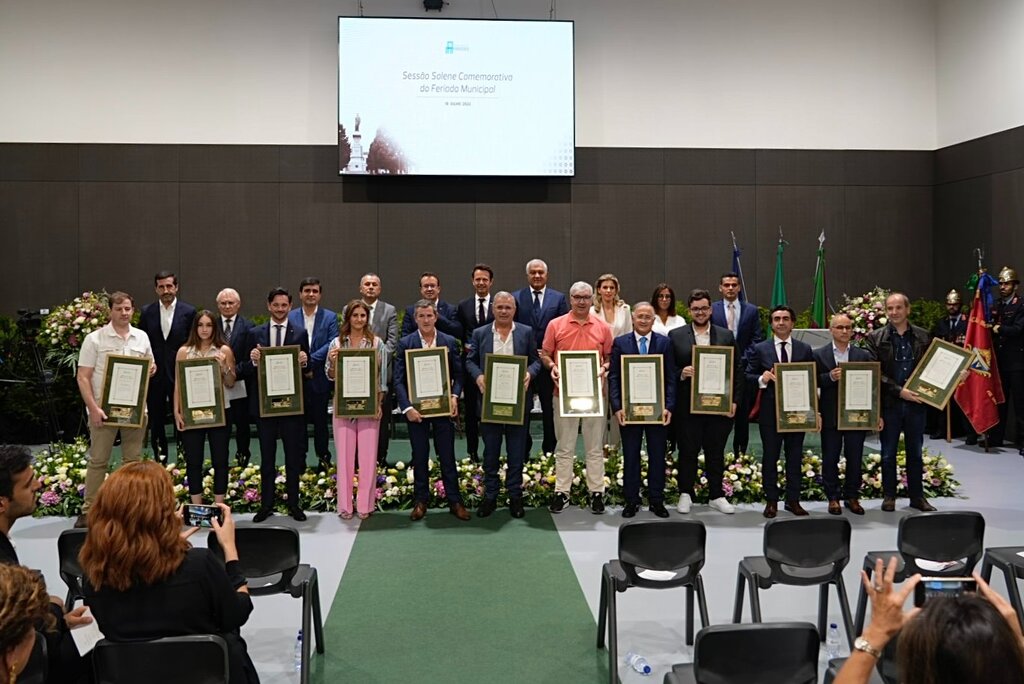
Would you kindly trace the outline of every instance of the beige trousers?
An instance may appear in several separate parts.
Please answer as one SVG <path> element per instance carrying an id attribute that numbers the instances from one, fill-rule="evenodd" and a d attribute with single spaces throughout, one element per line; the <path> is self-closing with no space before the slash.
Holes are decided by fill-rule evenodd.
<path id="1" fill-rule="evenodd" d="M 90 426 L 90 437 L 91 443 L 85 481 L 85 498 L 83 506 L 83 513 L 87 511 L 92 504 L 100 487 L 104 482 L 116 435 L 120 428 L 122 439 L 121 445 L 122 457 L 122 464 L 141 460 L 141 452 L 146 432 L 147 419 L 144 419 L 142 428 L 122 428 L 104 425 L 97 427 Z"/>
<path id="2" fill-rule="evenodd" d="M 606 422 L 605 417 L 563 417 L 559 415 L 557 399 L 555 405 L 554 425 L 557 442 L 555 452 L 556 482 L 555 492 L 569 494 L 571 489 L 578 428 L 582 432 L 584 444 L 587 484 L 588 491 L 592 493 L 603 493 L 605 488 L 604 481 L 604 454 L 603 445 Z"/>

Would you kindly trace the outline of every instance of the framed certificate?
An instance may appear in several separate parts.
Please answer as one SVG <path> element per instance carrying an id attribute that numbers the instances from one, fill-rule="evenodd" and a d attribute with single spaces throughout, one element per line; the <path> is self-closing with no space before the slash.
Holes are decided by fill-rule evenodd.
<path id="1" fill-rule="evenodd" d="M 452 416 L 450 373 L 448 362 L 448 347 L 436 347 L 406 350 L 405 355 L 408 396 L 411 404 L 424 417 Z"/>
<path id="2" fill-rule="evenodd" d="M 259 403 L 260 417 L 273 417 L 304 414 L 302 386 L 302 377 L 299 356 L 301 349 L 298 345 L 262 347 L 258 368 Z"/>
<path id="3" fill-rule="evenodd" d="M 110 354 L 107 358 L 107 363 L 104 376 L 103 390 L 101 394 L 100 407 L 107 417 L 104 424 L 127 428 L 142 428 L 145 418 L 145 410 L 151 359 L 142 357 Z"/>
<path id="4" fill-rule="evenodd" d="M 734 348 L 730 346 L 698 346 L 693 347 L 692 364 L 695 372 L 691 382 L 690 413 L 697 414 L 727 415 L 730 411 L 733 401 Z"/>
<path id="5" fill-rule="evenodd" d="M 225 402 L 220 363 L 214 358 L 179 359 L 176 363 L 177 383 L 185 430 L 198 428 L 226 426 Z"/>
<path id="6" fill-rule="evenodd" d="M 376 349 L 341 348 L 337 356 L 335 370 L 335 387 L 333 411 L 335 416 L 352 418 L 363 417 L 375 417 L 377 410 L 377 394 L 380 383 Z"/>
<path id="7" fill-rule="evenodd" d="M 837 428 L 841 430 L 877 430 L 880 414 L 880 389 L 881 371 L 879 362 L 846 362 L 838 364 L 841 371 L 838 387 L 838 405 Z"/>
<path id="8" fill-rule="evenodd" d="M 528 371 L 528 357 L 519 355 L 509 355 L 487 354 L 484 373 L 486 391 L 483 396 L 481 422 L 490 423 L 523 425 L 526 415 L 526 392 L 524 386 L 524 381 Z"/>
<path id="9" fill-rule="evenodd" d="M 776 406 L 776 428 L 778 433 L 793 432 L 817 431 L 817 403 L 816 366 L 814 362 L 775 363 L 773 370 L 776 386 L 775 398 Z"/>
<path id="10" fill-rule="evenodd" d="M 664 360 L 661 354 L 621 355 L 622 405 L 626 424 L 661 424 L 665 407 Z"/>
<path id="11" fill-rule="evenodd" d="M 959 375 L 969 364 L 973 356 L 973 351 L 959 347 L 938 338 L 934 338 L 925 353 L 924 358 L 920 360 L 904 387 L 918 394 L 922 402 L 940 410 L 944 410 L 958 384 Z"/>
<path id="12" fill-rule="evenodd" d="M 582 351 L 557 351 L 557 360 L 559 371 L 559 414 L 564 417 L 604 417 L 605 407 L 599 375 L 601 364 L 600 354 L 596 349 Z"/>

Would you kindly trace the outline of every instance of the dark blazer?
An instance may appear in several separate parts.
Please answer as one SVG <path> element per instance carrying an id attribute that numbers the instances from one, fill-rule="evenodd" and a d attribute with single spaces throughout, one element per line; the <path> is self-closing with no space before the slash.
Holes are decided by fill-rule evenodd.
<path id="1" fill-rule="evenodd" d="M 751 350 L 746 362 L 746 377 L 751 384 L 756 385 L 764 371 L 771 370 L 778 361 L 774 345 L 774 336 L 756 344 Z M 762 426 L 767 422 L 774 430 L 775 416 L 775 383 L 771 381 L 763 391 L 760 406 L 760 419 Z M 790 348 L 788 354 L 790 362 L 814 362 L 813 350 L 809 345 L 790 336 Z"/>
<path id="2" fill-rule="evenodd" d="M 253 327 L 251 321 L 240 315 L 236 315 L 233 320 L 232 327 L 232 331 L 230 337 L 226 339 L 227 344 L 231 347 L 236 363 L 236 377 L 241 377 L 242 363 L 248 364 L 249 360 L 245 355 L 249 332 Z M 223 336 L 223 316 L 218 315 L 217 320 Z"/>
<path id="3" fill-rule="evenodd" d="M 0 564 L 13 565 L 20 565 L 19 560 L 15 549 L 13 545 L 5 534 L 0 533 Z"/>
<path id="4" fill-rule="evenodd" d="M 318 307 L 314 322 L 313 337 L 309 340 L 310 356 L 306 374 L 313 373 L 306 381 L 310 390 L 319 394 L 326 394 L 332 391 L 332 382 L 326 377 L 325 368 L 327 352 L 331 341 L 338 336 L 338 317 L 336 313 L 323 307 Z M 305 330 L 305 321 L 302 307 L 298 307 L 289 312 L 288 317 L 289 324 L 299 329 Z"/>
<path id="5" fill-rule="evenodd" d="M 613 342 L 608 373 L 609 383 L 609 402 L 613 413 L 622 409 L 622 392 L 621 359 L 623 354 L 640 354 L 634 331 L 615 338 Z M 674 413 L 676 402 L 676 382 L 677 372 L 671 343 L 668 337 L 652 331 L 647 355 L 660 354 L 663 358 L 663 380 L 665 391 L 665 409 Z"/>
<path id="6" fill-rule="evenodd" d="M 446 302 L 437 300 L 437 321 L 435 325 L 437 330 L 461 341 L 464 334 L 463 327 L 459 322 L 456 307 Z M 414 315 L 414 305 L 410 305 L 406 309 L 401 331 L 402 338 L 418 330 Z"/>
<path id="7" fill-rule="evenodd" d="M 900 400 L 899 395 L 901 388 L 894 380 L 896 373 L 892 336 L 894 329 L 890 324 L 870 332 L 866 339 L 867 344 L 866 348 L 872 361 L 879 361 L 881 365 L 881 381 L 882 405 L 883 409 L 894 405 Z M 913 335 L 912 347 L 916 366 L 922 360 L 931 340 L 929 333 L 919 326 L 909 325 Z"/>
<path id="8" fill-rule="evenodd" d="M 258 390 L 258 370 L 256 364 L 253 364 L 250 358 L 251 351 L 258 346 L 263 347 L 270 346 L 272 320 L 250 329 L 242 356 L 243 361 L 239 361 L 239 366 L 242 371 L 242 376 L 247 384 L 247 391 L 250 385 L 254 390 Z M 293 325 L 289 320 L 284 331 L 284 345 L 297 345 L 309 356 L 308 336 L 304 327 Z M 250 416 L 254 418 L 259 416 L 259 391 L 248 392 Z"/>
<path id="9" fill-rule="evenodd" d="M 493 353 L 493 323 L 476 328 L 472 334 L 470 351 L 466 357 L 466 373 L 468 377 L 467 382 L 475 383 L 477 378 L 484 374 L 486 357 Z M 516 323 L 512 332 L 513 350 L 516 355 L 527 356 L 528 360 L 527 370 L 531 379 L 531 385 L 541 371 L 541 366 L 537 348 L 534 343 L 534 335 L 532 330 L 528 325 Z"/>
<path id="10" fill-rule="evenodd" d="M 697 346 L 692 325 L 688 324 L 669 331 L 669 337 L 673 352 L 675 367 L 681 372 L 683 368 L 692 365 L 693 347 Z M 734 347 L 733 384 L 733 395 L 734 401 L 739 397 L 744 381 L 743 363 L 732 332 L 726 328 L 711 324 L 710 329 L 710 344 L 718 346 L 730 346 Z M 677 375 L 676 380 L 678 384 L 676 414 L 687 416 L 690 412 L 690 402 L 692 379 L 688 378 L 684 379 Z"/>
<path id="11" fill-rule="evenodd" d="M 740 320 L 737 326 L 736 344 L 740 357 L 744 360 L 752 347 L 765 339 L 757 307 L 747 302 L 740 302 Z M 723 300 L 712 303 L 712 316 L 711 321 L 713 325 L 728 329 L 727 319 L 725 311 L 725 304 Z"/>
<path id="12" fill-rule="evenodd" d="M 534 331 L 536 346 L 541 349 L 548 324 L 554 319 L 569 312 L 569 306 L 566 296 L 562 293 L 549 287 L 545 290 L 541 310 L 538 316 L 534 316 L 533 305 L 533 289 L 528 286 L 514 292 L 517 303 L 517 307 L 515 319 L 517 323 L 522 323 L 531 327 Z"/>
<path id="13" fill-rule="evenodd" d="M 817 380 L 820 391 L 819 402 L 819 412 L 822 417 L 822 430 L 837 430 L 838 408 L 838 382 L 832 380 L 830 373 L 836 366 L 832 342 L 812 351 L 817 368 L 818 376 Z M 870 354 L 864 349 L 850 344 L 849 349 L 849 362 L 867 362 L 872 360 Z"/>
<path id="14" fill-rule="evenodd" d="M 422 348 L 418 329 L 412 333 L 404 336 L 399 341 L 394 362 L 394 387 L 399 407 L 403 412 L 411 406 L 408 395 L 405 352 L 409 349 L 418 349 Z M 462 393 L 463 366 L 461 361 L 460 342 L 454 337 L 437 330 L 435 346 L 439 347 L 444 346 L 448 348 L 448 355 L 450 390 L 451 394 L 457 396 Z"/>
<path id="15" fill-rule="evenodd" d="M 144 331 L 149 338 L 158 372 L 163 380 L 174 385 L 175 357 L 180 347 L 187 341 L 196 313 L 194 306 L 178 299 L 176 303 L 169 334 L 164 340 L 161 324 L 159 301 L 148 304 L 142 308 L 138 327 Z"/>
<path id="16" fill-rule="evenodd" d="M 482 324 L 477 321 L 477 301 L 478 297 L 474 294 L 474 296 L 460 302 L 457 306 L 457 319 L 460 325 L 463 329 L 464 338 L 466 342 L 470 342 L 476 329 L 484 325 L 492 323 L 494 319 L 493 314 L 493 294 L 492 292 L 485 314 L 485 319 Z"/>

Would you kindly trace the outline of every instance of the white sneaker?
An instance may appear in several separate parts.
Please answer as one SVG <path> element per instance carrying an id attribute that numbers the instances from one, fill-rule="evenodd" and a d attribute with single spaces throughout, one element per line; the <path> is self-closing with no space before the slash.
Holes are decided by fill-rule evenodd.
<path id="1" fill-rule="evenodd" d="M 681 494 L 677 506 L 677 511 L 681 514 L 686 514 L 690 513 L 692 502 L 690 495 L 685 493 Z"/>
<path id="2" fill-rule="evenodd" d="M 724 514 L 733 514 L 735 511 L 735 507 L 724 497 L 720 497 L 710 501 L 708 506 Z"/>

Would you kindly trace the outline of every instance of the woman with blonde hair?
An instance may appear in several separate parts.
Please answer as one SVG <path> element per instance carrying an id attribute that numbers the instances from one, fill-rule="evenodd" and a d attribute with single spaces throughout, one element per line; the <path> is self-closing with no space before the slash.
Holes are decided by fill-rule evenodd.
<path id="1" fill-rule="evenodd" d="M 30 660 L 36 640 L 36 629 L 38 625 L 52 627 L 55 621 L 50 608 L 50 600 L 40 575 L 36 572 L 17 565 L 0 564 L 0 664 L 7 683 L 14 684 Z"/>
<path id="2" fill-rule="evenodd" d="M 238 556 L 230 507 L 218 503 L 223 520 L 212 519 L 213 530 L 225 554 L 223 564 L 206 548 L 192 548 L 187 538 L 196 528 L 182 532 L 182 519 L 177 510 L 171 478 L 164 468 L 152 461 L 140 461 L 123 466 L 104 482 L 90 511 L 90 526 L 78 559 L 84 572 L 86 601 L 106 638 L 117 643 L 191 634 L 217 634 L 228 643 L 230 684 L 256 684 L 259 680 L 239 631 L 253 609 L 245 579 L 238 570 Z"/>
<path id="3" fill-rule="evenodd" d="M 615 275 L 610 273 L 606 273 L 599 276 L 594 284 L 595 299 L 593 307 L 595 314 L 611 327 L 613 339 L 622 335 L 629 333 L 633 330 L 630 306 L 622 300 L 619 294 L 620 288 L 619 281 Z M 620 441 L 620 432 L 618 422 L 612 414 L 609 404 L 606 423 L 604 443 L 609 448 L 618 448 Z"/>

